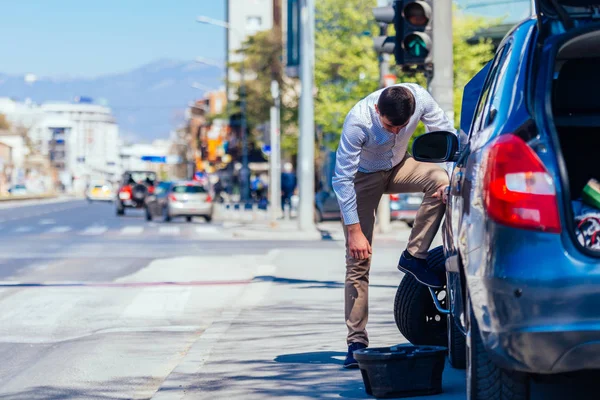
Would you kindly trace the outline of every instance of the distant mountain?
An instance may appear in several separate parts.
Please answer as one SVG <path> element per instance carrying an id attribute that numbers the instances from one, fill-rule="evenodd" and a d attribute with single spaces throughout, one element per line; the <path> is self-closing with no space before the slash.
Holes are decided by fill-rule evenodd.
<path id="1" fill-rule="evenodd" d="M 170 131 L 179 126 L 185 120 L 185 110 L 188 104 L 194 100 L 202 97 L 203 91 L 190 86 L 195 82 L 211 88 L 223 87 L 222 69 L 212 66 L 197 63 L 192 61 L 159 60 L 130 71 L 91 78 L 81 77 L 36 77 L 30 74 L 20 76 L 0 74 L 0 97 L 11 97 L 17 100 L 29 98 L 37 103 L 53 101 L 72 101 L 78 96 L 92 98 L 95 103 L 111 107 L 119 125 L 121 136 L 127 139 L 141 141 L 150 141 L 154 139 L 168 137 Z"/>

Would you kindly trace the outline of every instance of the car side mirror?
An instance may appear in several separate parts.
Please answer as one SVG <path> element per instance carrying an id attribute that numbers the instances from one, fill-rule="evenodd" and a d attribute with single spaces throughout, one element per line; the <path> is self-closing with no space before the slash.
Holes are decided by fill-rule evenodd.
<path id="1" fill-rule="evenodd" d="M 436 131 L 427 133 L 416 138 L 413 143 L 412 150 L 412 154 L 415 160 L 423 162 L 438 163 L 451 161 L 455 161 L 459 158 L 457 153 L 459 145 L 457 136 L 453 133 L 448 131 Z"/>

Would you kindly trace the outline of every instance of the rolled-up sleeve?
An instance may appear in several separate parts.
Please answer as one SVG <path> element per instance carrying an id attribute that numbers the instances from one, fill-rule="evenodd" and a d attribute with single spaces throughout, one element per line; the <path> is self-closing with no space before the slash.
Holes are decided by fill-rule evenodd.
<path id="1" fill-rule="evenodd" d="M 366 136 L 362 128 L 356 122 L 353 116 L 349 114 L 345 121 L 339 145 L 336 154 L 336 159 L 335 172 L 332 181 L 332 185 L 342 212 L 343 220 L 345 225 L 349 225 L 359 223 L 357 208 L 356 196 L 354 184 L 354 179 L 359 167 L 360 155 Z"/>

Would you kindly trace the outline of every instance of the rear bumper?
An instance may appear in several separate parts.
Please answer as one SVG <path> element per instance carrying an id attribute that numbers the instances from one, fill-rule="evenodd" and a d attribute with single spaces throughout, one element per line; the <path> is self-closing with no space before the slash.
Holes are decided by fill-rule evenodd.
<path id="1" fill-rule="evenodd" d="M 95 195 L 89 194 L 85 197 L 87 197 L 87 199 L 95 201 L 113 201 L 115 197 L 112 195 Z"/>
<path id="2" fill-rule="evenodd" d="M 544 374 L 568 372 L 586 369 L 600 369 L 600 261 L 566 251 L 561 235 L 522 231 L 506 228 L 496 228 L 490 237 L 495 244 L 488 253 L 482 250 L 481 259 L 473 254 L 471 261 L 480 260 L 477 271 L 469 269 L 469 292 L 485 345 L 496 363 L 508 369 Z"/>
<path id="3" fill-rule="evenodd" d="M 144 200 L 139 200 L 139 201 L 128 199 L 130 200 L 119 200 L 122 206 L 126 208 L 141 208 L 145 207 L 145 203 Z"/>
<path id="4" fill-rule="evenodd" d="M 169 203 L 169 214 L 172 216 L 211 216 L 213 213 L 213 205 L 210 203 L 198 205 L 198 204 L 191 205 L 184 203 Z"/>

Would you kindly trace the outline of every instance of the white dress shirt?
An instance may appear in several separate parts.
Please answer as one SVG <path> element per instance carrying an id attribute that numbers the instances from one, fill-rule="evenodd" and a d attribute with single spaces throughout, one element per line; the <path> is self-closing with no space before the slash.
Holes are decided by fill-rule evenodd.
<path id="1" fill-rule="evenodd" d="M 359 101 L 350 111 L 345 120 L 339 145 L 337 150 L 335 171 L 332 182 L 340 207 L 345 225 L 359 223 L 354 182 L 357 171 L 368 173 L 390 170 L 401 162 L 405 157 L 409 141 L 420 121 L 424 122 L 427 132 L 442 130 L 456 132 L 452 123 L 432 97 L 427 90 L 416 84 L 399 84 L 393 86 L 401 86 L 410 90 L 415 98 L 415 111 L 406 127 L 397 134 L 386 131 L 381 124 L 380 118 L 375 108 L 380 95 L 384 89 L 379 90 Z"/>

